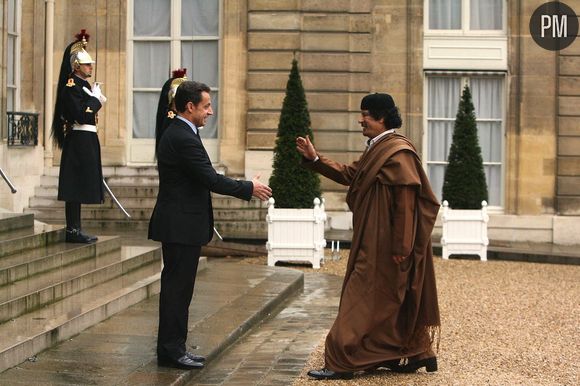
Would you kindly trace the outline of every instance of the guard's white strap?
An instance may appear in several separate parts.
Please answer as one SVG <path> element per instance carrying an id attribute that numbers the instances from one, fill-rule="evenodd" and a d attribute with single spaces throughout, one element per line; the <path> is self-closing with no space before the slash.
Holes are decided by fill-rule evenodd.
<path id="1" fill-rule="evenodd" d="M 83 124 L 74 124 L 72 129 L 75 130 L 83 131 L 87 131 L 96 133 L 97 131 L 97 129 L 95 125 Z"/>

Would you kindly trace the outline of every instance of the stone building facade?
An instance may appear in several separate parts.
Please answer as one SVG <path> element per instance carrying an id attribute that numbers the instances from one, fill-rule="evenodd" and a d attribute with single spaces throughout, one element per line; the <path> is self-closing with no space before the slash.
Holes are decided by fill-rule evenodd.
<path id="1" fill-rule="evenodd" d="M 444 166 L 456 94 L 465 83 L 477 90 L 482 138 L 493 215 L 490 224 L 490 239 L 572 242 L 580 226 L 580 41 L 561 51 L 548 51 L 536 45 L 529 33 L 529 19 L 542 0 L 490 0 L 496 9 L 479 9 L 479 0 L 450 0 L 450 13 L 443 16 L 436 9 L 442 2 L 422 0 L 215 0 L 215 6 L 192 0 L 89 0 L 81 3 L 69 0 L 0 0 L 2 40 L 0 114 L 13 110 L 39 113 L 39 146 L 14 148 L 6 144 L 8 125 L 2 120 L 1 131 L 5 140 L 0 149 L 0 165 L 20 188 L 19 196 L 0 188 L 0 206 L 9 210 L 22 210 L 46 169 L 60 162 L 49 136 L 55 86 L 64 48 L 82 27 L 92 35 L 88 50 L 97 61 L 96 74 L 108 100 L 98 122 L 104 165 L 153 166 L 150 107 L 144 108 L 140 101 L 150 106 L 171 68 L 203 66 L 213 69 L 207 73 L 190 67 L 190 78 L 209 76 L 218 112 L 214 127 L 205 140 L 214 161 L 230 175 L 250 177 L 259 171 L 265 180 L 269 175 L 278 119 L 292 57 L 299 60 L 318 150 L 346 163 L 359 157 L 365 145 L 357 122 L 360 98 L 367 93 L 383 91 L 393 95 L 405 121 L 401 131 L 415 143 L 436 188 Z M 326 204 L 337 227 L 348 223 L 345 188 L 323 179 Z M 191 32 L 186 14 L 196 18 L 197 22 L 205 30 Z M 580 0 L 570 0 L 567 4 L 580 13 Z M 481 12 L 491 12 L 492 17 L 480 17 Z M 214 59 L 198 62 L 206 54 Z"/>

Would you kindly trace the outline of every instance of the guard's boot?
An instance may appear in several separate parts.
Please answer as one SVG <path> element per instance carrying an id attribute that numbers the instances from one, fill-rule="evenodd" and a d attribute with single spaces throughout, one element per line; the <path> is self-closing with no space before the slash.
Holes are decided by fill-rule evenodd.
<path id="1" fill-rule="evenodd" d="M 83 243 L 88 244 L 94 242 L 90 237 L 82 233 L 81 233 L 80 229 L 71 228 L 67 228 L 66 231 L 66 239 L 65 237 L 66 242 L 75 243 Z"/>

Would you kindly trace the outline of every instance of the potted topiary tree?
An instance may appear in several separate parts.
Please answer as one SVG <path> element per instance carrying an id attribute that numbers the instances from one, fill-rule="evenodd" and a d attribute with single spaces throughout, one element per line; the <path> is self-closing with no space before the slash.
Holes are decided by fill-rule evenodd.
<path id="1" fill-rule="evenodd" d="M 317 269 L 323 257 L 326 243 L 324 236 L 324 224 L 326 220 L 323 200 L 320 199 L 321 193 L 319 175 L 301 166 L 301 156 L 296 150 L 295 140 L 299 136 L 313 136 L 306 98 L 298 68 L 298 60 L 294 59 L 287 84 L 278 127 L 276 144 L 274 150 L 273 170 L 269 183 L 273 193 L 269 203 L 267 219 L 268 225 L 268 264 L 273 265 L 278 261 L 308 261 Z"/>
<path id="2" fill-rule="evenodd" d="M 442 255 L 445 260 L 452 254 L 478 254 L 483 261 L 487 260 L 487 223 L 489 219 L 487 212 L 487 203 L 488 195 L 481 151 L 478 140 L 476 120 L 471 93 L 469 87 L 465 85 L 459 105 L 454 127 L 452 143 L 450 149 L 447 167 L 445 173 L 442 193 L 443 199 L 443 213 L 442 217 L 443 229 L 441 242 L 442 246 Z"/>

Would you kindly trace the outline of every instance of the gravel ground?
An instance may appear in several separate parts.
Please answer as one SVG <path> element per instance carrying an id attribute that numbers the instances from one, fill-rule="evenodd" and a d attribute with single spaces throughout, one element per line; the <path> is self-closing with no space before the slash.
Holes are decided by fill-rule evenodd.
<path id="1" fill-rule="evenodd" d="M 483 262 L 475 260 L 443 260 L 436 257 L 435 264 L 442 321 L 442 333 L 438 356 L 439 372 L 427 374 L 424 369 L 415 374 L 405 375 L 382 371 L 358 374 L 352 381 L 326 381 L 325 385 L 510 385 L 580 385 L 580 366 L 576 358 L 580 344 L 580 266 L 493 261 Z M 308 369 L 324 367 L 323 353 L 325 336 L 321 336 L 319 346 L 312 354 L 300 378 L 293 385 L 305 385 L 316 384 L 305 374 Z M 318 272 L 343 276 L 346 265 L 348 250 L 342 250 L 343 259 L 336 261 L 328 261 Z M 266 257 L 244 259 L 244 263 L 265 264 Z M 308 266 L 288 265 L 293 268 L 312 272 Z"/>

